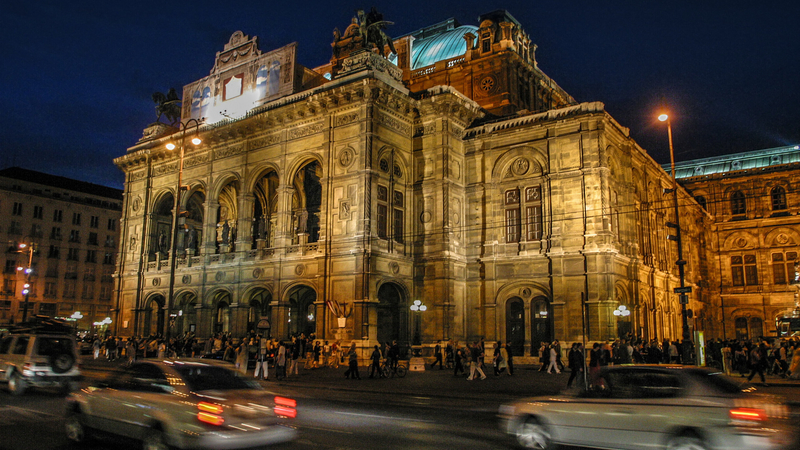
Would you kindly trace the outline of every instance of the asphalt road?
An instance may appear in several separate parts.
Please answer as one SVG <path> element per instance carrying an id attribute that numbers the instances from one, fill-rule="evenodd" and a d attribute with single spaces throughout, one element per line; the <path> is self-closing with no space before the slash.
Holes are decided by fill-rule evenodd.
<path id="1" fill-rule="evenodd" d="M 558 392 L 566 383 L 567 375 L 548 375 L 531 368 L 519 368 L 514 376 L 489 377 L 482 381 L 468 381 L 462 376 L 454 377 L 452 372 L 435 370 L 422 373 L 411 373 L 404 379 L 368 379 L 362 369 L 362 380 L 348 380 L 343 378 L 344 368 L 301 371 L 300 375 L 278 382 L 273 380 L 262 382 L 265 388 L 297 399 L 299 415 L 294 422 L 300 432 L 299 440 L 279 448 L 292 449 L 438 449 L 450 447 L 462 449 L 490 450 L 516 448 L 514 441 L 499 430 L 495 414 L 499 405 L 513 398 Z M 13 397 L 0 388 L 0 450 L 61 450 L 81 448 L 122 450 L 138 448 L 136 443 L 103 440 L 83 447 L 71 446 L 64 437 L 63 428 L 64 397 L 53 391 L 33 390 L 20 397 Z M 83 367 L 89 383 L 105 376 L 112 376 L 117 366 L 112 363 L 85 361 Z M 790 401 L 800 402 L 800 386 L 769 379 L 771 383 L 764 391 L 786 396 Z"/>

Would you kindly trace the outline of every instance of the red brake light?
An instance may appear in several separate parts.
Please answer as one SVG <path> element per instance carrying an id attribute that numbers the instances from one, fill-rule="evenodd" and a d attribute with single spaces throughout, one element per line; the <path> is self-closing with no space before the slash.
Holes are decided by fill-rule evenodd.
<path id="1" fill-rule="evenodd" d="M 296 406 L 296 400 L 288 398 L 277 396 L 273 399 L 277 405 L 286 406 L 293 408 L 297 407 Z"/>
<path id="2" fill-rule="evenodd" d="M 766 419 L 766 413 L 763 409 L 745 408 L 738 408 L 729 410 L 730 417 L 735 420 L 762 421 Z"/>
<path id="3" fill-rule="evenodd" d="M 290 418 L 296 418 L 297 414 L 296 407 L 296 400 L 284 397 L 276 396 L 274 399 L 276 405 L 274 408 L 275 415 Z"/>
<path id="4" fill-rule="evenodd" d="M 218 426 L 224 424 L 224 418 L 219 415 L 222 414 L 223 410 L 222 406 L 204 402 L 200 402 L 197 406 L 199 411 L 197 415 L 197 419 L 202 422 Z"/>

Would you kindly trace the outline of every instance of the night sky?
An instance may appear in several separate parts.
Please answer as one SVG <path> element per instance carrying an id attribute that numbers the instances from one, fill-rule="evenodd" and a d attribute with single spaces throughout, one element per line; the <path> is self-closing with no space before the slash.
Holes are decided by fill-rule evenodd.
<path id="1" fill-rule="evenodd" d="M 143 129 L 157 118 L 150 94 L 182 87 L 209 74 L 216 56 L 236 30 L 258 37 L 263 52 L 297 41 L 299 63 L 312 69 L 329 61 L 333 28 L 345 29 L 356 9 L 374 6 L 394 23 L 386 32 L 394 38 L 453 16 L 463 24 L 478 25 L 479 14 L 506 8 L 522 25 L 537 46 L 538 66 L 579 102 L 600 101 L 617 121 L 630 129 L 635 139 L 658 163 L 669 163 L 666 129 L 655 119 L 662 97 L 671 108 L 676 161 L 800 143 L 800 3 L 788 1 L 693 1 L 667 2 L 633 1 L 387 1 L 195 2 L 152 1 L 121 2 L 81 1 L 6 2 L 0 9 L 0 52 L 3 56 L 0 85 L 0 167 L 18 166 L 122 189 L 123 175 L 111 162 L 141 137 Z"/>

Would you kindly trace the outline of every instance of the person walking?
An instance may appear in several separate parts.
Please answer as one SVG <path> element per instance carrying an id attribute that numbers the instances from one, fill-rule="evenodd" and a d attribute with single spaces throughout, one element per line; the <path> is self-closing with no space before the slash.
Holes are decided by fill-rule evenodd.
<path id="1" fill-rule="evenodd" d="M 236 350 L 235 362 L 235 366 L 241 374 L 245 375 L 247 371 L 249 349 L 248 348 L 248 342 L 247 338 L 243 338 L 240 344 Z"/>
<path id="2" fill-rule="evenodd" d="M 287 360 L 286 353 L 286 347 L 283 343 L 279 343 L 278 348 L 276 359 L 276 379 L 281 380 L 285 378 L 286 374 L 286 364 Z"/>
<path id="3" fill-rule="evenodd" d="M 291 348 L 291 361 L 288 372 L 287 377 L 293 373 L 298 376 L 298 362 L 301 349 L 300 348 L 300 342 L 295 338 L 292 339 L 293 344 Z"/>
<path id="4" fill-rule="evenodd" d="M 438 362 L 440 368 L 438 369 L 443 370 L 443 365 L 442 352 L 441 341 L 437 341 L 437 342 L 434 348 L 434 355 L 435 359 L 433 363 L 431 365 L 431 370 L 435 367 Z"/>
<path id="5" fill-rule="evenodd" d="M 582 344 L 578 343 L 573 343 L 568 355 L 568 362 L 571 372 L 567 385 L 567 388 L 571 388 L 573 382 L 579 375 L 582 377 L 584 372 L 585 358 L 583 351 Z"/>
<path id="6" fill-rule="evenodd" d="M 101 341 L 97 338 L 94 338 L 92 344 L 93 352 L 93 356 L 95 360 L 97 360 L 100 354 L 101 345 Z"/>
<path id="7" fill-rule="evenodd" d="M 374 378 L 375 373 L 377 373 L 380 379 L 384 377 L 382 372 L 380 368 L 380 364 L 382 356 L 380 350 L 380 346 L 376 344 L 370 358 L 371 362 L 369 370 L 369 378 Z"/>
<path id="8" fill-rule="evenodd" d="M 470 376 L 466 379 L 470 381 L 475 379 L 478 372 L 481 376 L 481 380 L 485 380 L 487 378 L 481 367 L 481 363 L 482 355 L 480 349 L 479 344 L 476 340 L 472 345 L 467 345 L 470 352 Z"/>
<path id="9" fill-rule="evenodd" d="M 345 373 L 345 378 L 349 378 L 361 380 L 358 369 L 358 357 L 356 349 L 356 344 L 357 343 L 353 342 L 350 347 L 347 354 L 349 364 L 348 369 Z"/>
<path id="10" fill-rule="evenodd" d="M 466 374 L 466 371 L 462 362 L 466 359 L 466 355 L 463 348 L 459 347 L 457 340 L 454 344 L 454 376 L 457 376 Z"/>
<path id="11" fill-rule="evenodd" d="M 750 352 L 750 367 L 751 371 L 747 379 L 749 383 L 754 377 L 757 372 L 759 374 L 761 381 L 764 386 L 768 386 L 765 380 L 764 372 L 767 366 L 766 352 L 766 348 L 763 342 L 759 345 L 756 345 Z"/>
<path id="12" fill-rule="evenodd" d="M 562 373 L 558 367 L 557 361 L 558 362 L 555 343 L 549 346 L 549 363 L 547 371 L 548 374 L 551 374 L 554 369 L 556 374 Z"/>
<path id="13" fill-rule="evenodd" d="M 546 342 L 542 342 L 542 344 L 539 350 L 539 357 L 540 367 L 539 372 L 546 371 L 549 366 L 550 356 L 550 347 Z"/>
<path id="14" fill-rule="evenodd" d="M 259 375 L 262 380 L 268 379 L 268 370 L 269 366 L 268 359 L 269 345 L 269 341 L 266 337 L 259 338 L 258 349 L 259 347 L 254 374 L 254 378 L 259 378 Z"/>

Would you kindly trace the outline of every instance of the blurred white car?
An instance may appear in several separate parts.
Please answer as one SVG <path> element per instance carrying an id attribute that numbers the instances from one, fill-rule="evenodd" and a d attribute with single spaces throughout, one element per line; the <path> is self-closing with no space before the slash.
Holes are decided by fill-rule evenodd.
<path id="1" fill-rule="evenodd" d="M 557 396 L 524 399 L 501 407 L 499 413 L 504 431 L 515 436 L 522 447 L 538 449 L 550 449 L 559 444 L 618 450 L 648 449 L 687 450 L 785 450 L 792 447 L 793 430 L 788 420 L 788 408 L 779 398 L 756 394 L 753 388 L 746 389 L 717 371 L 697 367 L 648 365 L 636 366 L 623 365 L 605 367 L 594 381 L 595 389 L 569 391 Z"/>
<path id="2" fill-rule="evenodd" d="M 85 441 L 96 433 L 120 435 L 142 441 L 146 450 L 174 448 L 222 449 L 246 448 L 285 442 L 294 439 L 297 433 L 290 423 L 297 413 L 295 400 L 269 393 L 251 378 L 243 377 L 216 361 L 175 361 L 137 362 L 110 381 L 75 392 L 68 399 L 66 430 L 69 439 L 78 442 Z"/>

